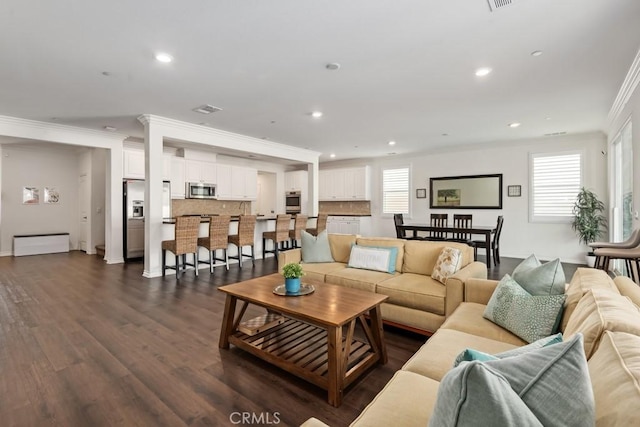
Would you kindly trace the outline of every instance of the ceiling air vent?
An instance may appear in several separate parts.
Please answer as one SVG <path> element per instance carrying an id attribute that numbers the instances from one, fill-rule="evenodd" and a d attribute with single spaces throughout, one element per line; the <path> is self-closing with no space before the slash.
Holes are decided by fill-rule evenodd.
<path id="1" fill-rule="evenodd" d="M 192 110 L 194 111 L 203 114 L 210 114 L 215 112 L 222 111 L 222 109 L 209 104 L 208 104 L 197 107 Z"/>
<path id="2" fill-rule="evenodd" d="M 518 0 L 488 0 L 489 6 L 492 12 L 498 9 L 503 7 L 508 6 L 517 1 Z"/>

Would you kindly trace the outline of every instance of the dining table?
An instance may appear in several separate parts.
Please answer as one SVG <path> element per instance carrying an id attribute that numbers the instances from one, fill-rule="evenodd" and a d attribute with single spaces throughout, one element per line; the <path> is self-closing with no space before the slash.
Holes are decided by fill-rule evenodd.
<path id="1" fill-rule="evenodd" d="M 482 235 L 485 237 L 486 259 L 487 268 L 491 268 L 492 264 L 491 235 L 496 233 L 497 225 L 487 226 L 457 227 L 451 226 L 433 226 L 429 224 L 411 223 L 405 223 L 405 224 L 395 226 L 407 235 L 407 232 L 412 232 L 412 237 L 418 239 L 418 232 L 435 232 L 444 234 L 449 233 L 462 233 L 474 235 Z"/>

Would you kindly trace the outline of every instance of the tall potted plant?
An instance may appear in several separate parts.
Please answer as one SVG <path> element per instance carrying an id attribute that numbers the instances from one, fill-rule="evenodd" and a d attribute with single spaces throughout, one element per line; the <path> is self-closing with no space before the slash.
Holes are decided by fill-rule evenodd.
<path id="1" fill-rule="evenodd" d="M 603 213 L 605 210 L 605 206 L 603 202 L 599 200 L 597 196 L 594 192 L 583 187 L 578 194 L 573 209 L 574 218 L 572 222 L 572 227 L 579 237 L 580 241 L 586 245 L 593 242 L 606 230 L 606 219 Z M 595 258 L 593 252 L 589 251 L 587 254 L 587 264 L 593 268 Z"/>

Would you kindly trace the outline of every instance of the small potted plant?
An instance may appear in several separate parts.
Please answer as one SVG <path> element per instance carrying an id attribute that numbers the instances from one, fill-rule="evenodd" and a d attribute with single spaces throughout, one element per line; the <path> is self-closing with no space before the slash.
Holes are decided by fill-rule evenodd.
<path id="1" fill-rule="evenodd" d="M 574 230 L 578 234 L 580 241 L 587 245 L 595 241 L 606 229 L 606 219 L 603 213 L 605 210 L 604 202 L 600 201 L 595 193 L 589 190 L 582 188 L 578 194 L 573 209 L 574 218 L 571 225 Z M 590 250 L 587 254 L 587 264 L 593 268 L 595 258 L 594 253 Z"/>
<path id="2" fill-rule="evenodd" d="M 304 274 L 303 270 L 301 265 L 297 263 L 290 263 L 283 266 L 282 273 L 285 279 L 285 288 L 288 293 L 295 293 L 299 292 L 300 288 L 300 279 Z"/>

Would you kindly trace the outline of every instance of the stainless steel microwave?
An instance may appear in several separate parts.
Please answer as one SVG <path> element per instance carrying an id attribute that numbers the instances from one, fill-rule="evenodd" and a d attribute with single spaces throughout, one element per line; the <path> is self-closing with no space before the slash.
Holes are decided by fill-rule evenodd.
<path id="1" fill-rule="evenodd" d="M 217 199 L 216 184 L 211 184 L 195 182 L 187 182 L 186 185 L 186 198 L 197 199 Z"/>

